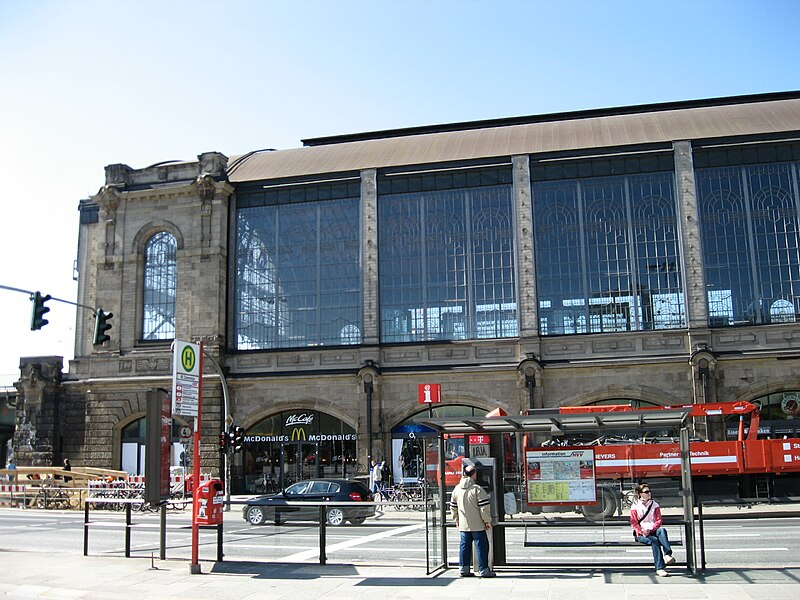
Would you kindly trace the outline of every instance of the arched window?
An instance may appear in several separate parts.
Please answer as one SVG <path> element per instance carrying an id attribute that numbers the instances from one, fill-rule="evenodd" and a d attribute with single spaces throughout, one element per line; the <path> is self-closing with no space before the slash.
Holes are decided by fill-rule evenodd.
<path id="1" fill-rule="evenodd" d="M 130 475 L 143 475 L 145 468 L 146 444 L 146 422 L 144 416 L 130 423 L 121 430 L 121 461 L 119 467 Z M 169 462 L 170 466 L 183 466 L 185 472 L 187 464 L 188 445 L 183 442 L 179 441 L 179 428 L 186 423 L 175 417 L 172 424 L 171 446 Z"/>
<path id="2" fill-rule="evenodd" d="M 152 236 L 145 246 L 145 255 L 143 289 L 143 317 L 142 336 L 144 340 L 167 340 L 175 338 L 176 265 L 176 253 L 177 245 L 176 238 L 168 232 L 159 232 Z"/>
<path id="3" fill-rule="evenodd" d="M 800 434 L 800 388 L 781 392 L 777 392 L 756 398 L 748 401 L 760 408 L 760 419 L 758 436 L 763 439 L 795 438 Z M 725 418 L 726 428 L 726 439 L 737 439 L 739 415 L 732 415 Z M 745 422 L 745 434 L 749 434 L 749 423 Z"/>

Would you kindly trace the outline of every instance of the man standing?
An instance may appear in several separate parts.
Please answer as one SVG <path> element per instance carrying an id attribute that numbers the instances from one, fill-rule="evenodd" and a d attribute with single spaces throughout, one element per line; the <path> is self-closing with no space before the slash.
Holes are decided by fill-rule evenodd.
<path id="1" fill-rule="evenodd" d="M 491 512 L 489 495 L 476 483 L 477 477 L 477 469 L 469 464 L 464 470 L 462 479 L 453 491 L 450 504 L 452 517 L 460 533 L 460 551 L 459 555 L 460 575 L 465 578 L 474 576 L 471 570 L 472 560 L 472 543 L 476 542 L 479 577 L 496 577 L 496 573 L 489 569 L 488 561 L 489 547 L 487 531 L 491 529 Z"/>

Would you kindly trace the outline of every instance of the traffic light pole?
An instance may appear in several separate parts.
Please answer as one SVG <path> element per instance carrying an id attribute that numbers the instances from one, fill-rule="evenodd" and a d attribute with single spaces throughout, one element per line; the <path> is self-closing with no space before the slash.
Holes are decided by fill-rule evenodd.
<path id="1" fill-rule="evenodd" d="M 50 296 L 47 301 L 53 301 L 71 305 L 74 306 L 87 309 L 95 313 L 101 309 L 68 300 Z M 34 291 L 26 290 L 0 284 L 0 289 L 3 289 L 23 293 L 29 295 L 32 300 L 36 292 Z"/>
<path id="2" fill-rule="evenodd" d="M 112 326 L 107 322 L 113 317 L 113 313 L 106 313 L 100 308 L 94 307 L 49 295 L 43 295 L 38 291 L 33 291 L 0 284 L 1 289 L 27 294 L 34 303 L 33 312 L 31 320 L 31 330 L 39 330 L 50 322 L 43 317 L 50 309 L 45 307 L 45 303 L 51 301 L 58 302 L 86 309 L 91 311 L 95 317 L 95 331 L 93 343 L 96 345 L 110 339 L 105 333 Z M 102 341 L 98 342 L 98 335 L 102 337 Z"/>

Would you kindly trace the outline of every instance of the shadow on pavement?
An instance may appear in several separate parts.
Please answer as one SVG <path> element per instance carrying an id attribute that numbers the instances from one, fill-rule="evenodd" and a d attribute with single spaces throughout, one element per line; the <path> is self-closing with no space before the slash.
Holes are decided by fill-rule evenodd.
<path id="1" fill-rule="evenodd" d="M 727 582 L 739 584 L 748 583 L 776 583 L 787 582 L 800 583 L 800 577 L 798 573 L 800 564 L 792 567 L 776 568 L 760 568 L 756 567 L 742 568 L 708 568 L 695 579 L 700 583 L 723 583 Z"/>
<path id="2" fill-rule="evenodd" d="M 323 577 L 350 576 L 357 576 L 358 572 L 354 566 L 340 564 L 327 566 L 296 563 L 270 563 L 250 561 L 225 561 L 215 563 L 208 573 L 227 575 L 237 575 L 250 576 L 254 578 L 282 579 L 293 580 L 311 580 Z"/>

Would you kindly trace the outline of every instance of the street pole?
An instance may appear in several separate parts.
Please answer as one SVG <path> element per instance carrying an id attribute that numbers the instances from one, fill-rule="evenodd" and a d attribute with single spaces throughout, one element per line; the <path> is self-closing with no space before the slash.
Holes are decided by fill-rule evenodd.
<path id="1" fill-rule="evenodd" d="M 209 360 L 216 371 L 221 381 L 223 401 L 223 415 L 221 433 L 225 433 L 227 429 L 232 423 L 232 419 L 229 408 L 229 396 L 226 378 L 220 365 L 204 348 L 201 353 Z M 223 454 L 223 462 L 222 466 L 223 472 L 223 479 L 225 494 L 225 498 L 224 511 L 230 511 L 230 472 L 231 468 L 230 461 L 230 455 L 227 449 Z"/>
<path id="2" fill-rule="evenodd" d="M 201 572 L 199 561 L 199 526 L 197 521 L 198 511 L 198 491 L 200 484 L 200 446 L 202 414 L 202 387 L 204 346 L 202 340 L 199 345 L 200 346 L 199 359 L 199 373 L 200 375 L 198 393 L 198 403 L 197 416 L 195 422 L 193 458 L 192 497 L 193 495 L 192 508 L 192 528 L 191 555 L 190 574 L 200 574 Z"/>

